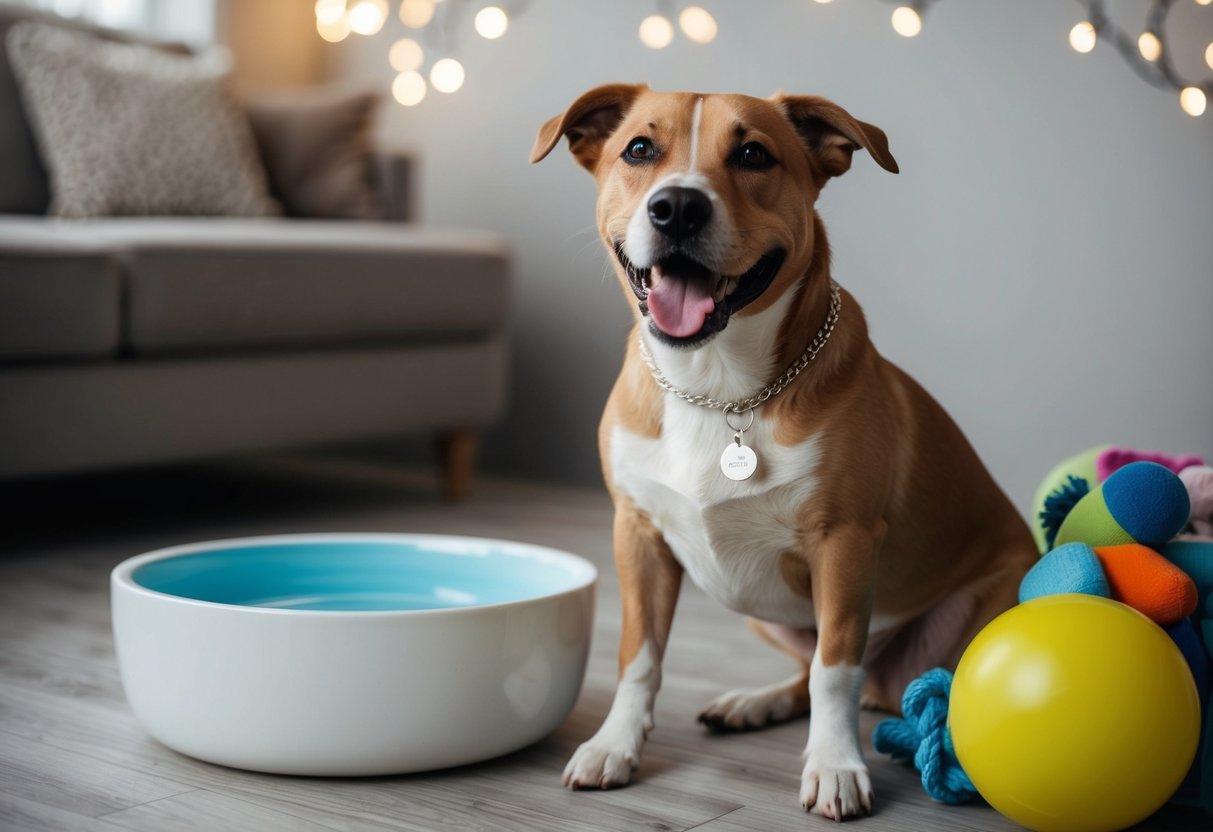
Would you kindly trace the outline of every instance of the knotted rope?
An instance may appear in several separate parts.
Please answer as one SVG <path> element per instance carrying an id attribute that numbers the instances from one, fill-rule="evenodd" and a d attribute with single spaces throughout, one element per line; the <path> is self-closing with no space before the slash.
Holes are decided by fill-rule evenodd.
<path id="1" fill-rule="evenodd" d="M 958 804 L 970 801 L 978 792 L 959 764 L 947 726 L 947 717 L 952 673 L 942 668 L 934 668 L 910 683 L 903 696 L 903 719 L 888 719 L 877 725 L 873 737 L 874 746 L 878 752 L 890 754 L 895 760 L 912 759 L 916 768 L 921 772 L 923 787 L 932 798 L 947 804 Z"/>

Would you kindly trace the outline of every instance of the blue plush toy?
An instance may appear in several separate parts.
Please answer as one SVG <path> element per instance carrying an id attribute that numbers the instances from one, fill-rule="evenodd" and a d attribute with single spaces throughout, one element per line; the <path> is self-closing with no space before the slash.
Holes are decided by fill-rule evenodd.
<path id="1" fill-rule="evenodd" d="M 1041 558 L 1024 577 L 1021 583 L 1018 600 L 1022 603 L 1041 596 L 1063 593 L 1078 593 L 1110 598 L 1112 593 L 1098 556 L 1092 547 L 1084 543 L 1074 542 L 1061 545 Z"/>

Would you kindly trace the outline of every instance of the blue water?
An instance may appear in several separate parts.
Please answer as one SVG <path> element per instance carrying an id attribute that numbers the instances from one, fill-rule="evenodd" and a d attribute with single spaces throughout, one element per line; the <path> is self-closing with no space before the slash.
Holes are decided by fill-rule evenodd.
<path id="1" fill-rule="evenodd" d="M 548 556 L 524 554 L 522 548 L 483 541 L 447 541 L 439 537 L 417 542 L 403 541 L 299 542 L 244 545 L 169 558 L 145 564 L 134 571 L 132 578 L 137 585 L 171 595 L 217 603 L 285 609 L 352 611 L 426 610 L 475 606 L 537 598 L 573 588 L 586 582 L 586 569 Z"/>

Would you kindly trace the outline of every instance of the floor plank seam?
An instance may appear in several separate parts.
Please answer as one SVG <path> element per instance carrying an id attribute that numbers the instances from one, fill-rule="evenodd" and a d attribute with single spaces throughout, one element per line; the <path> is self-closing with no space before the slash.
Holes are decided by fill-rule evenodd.
<path id="1" fill-rule="evenodd" d="M 101 815 L 91 817 L 98 818 L 144 805 L 198 791 L 203 791 L 204 787 L 185 783 L 178 779 L 147 771 L 135 766 L 123 764 L 72 746 L 51 741 L 43 737 L 30 737 L 0 726 L 0 734 L 35 743 L 52 750 L 81 757 L 96 763 L 112 766 L 137 776 L 151 777 L 181 786 L 183 790 L 154 800 L 136 804 Z"/>
<path id="2" fill-rule="evenodd" d="M 277 813 L 301 822 L 312 824 L 339 832 L 342 827 L 332 823 L 295 813 L 283 807 L 285 802 L 272 797 L 268 797 L 275 805 L 269 806 L 252 799 L 250 795 L 218 790 L 211 788 L 200 788 L 195 791 L 201 791 L 263 810 Z M 352 818 L 357 821 L 363 818 Z"/>
<path id="3" fill-rule="evenodd" d="M 191 787 L 181 792 L 128 806 L 120 809 L 98 815 L 91 816 L 96 820 L 102 820 L 131 810 L 158 803 L 163 801 L 176 799 L 184 795 L 206 790 L 196 787 Z"/>
<path id="4" fill-rule="evenodd" d="M 715 817 L 703 821 L 685 829 L 684 832 L 692 832 L 692 830 L 698 829 L 707 825 L 715 822 L 742 809 L 746 808 L 746 806 L 742 805 L 727 811 Z"/>

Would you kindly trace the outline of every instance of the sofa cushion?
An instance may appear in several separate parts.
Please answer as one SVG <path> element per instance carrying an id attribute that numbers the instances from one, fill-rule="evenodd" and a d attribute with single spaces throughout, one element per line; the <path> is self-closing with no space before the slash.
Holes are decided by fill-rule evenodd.
<path id="1" fill-rule="evenodd" d="M 31 17 L 30 10 L 0 4 L 0 213 L 19 213 L 40 214 L 45 212 L 49 202 L 49 183 L 28 122 L 7 54 L 6 35 L 13 24 Z M 44 19 L 48 18 L 33 12 L 33 19 Z"/>
<path id="2" fill-rule="evenodd" d="M 507 311 L 509 253 L 502 239 L 492 234 L 385 223 L 270 219 L 166 218 L 106 218 L 73 223 L 81 232 L 121 250 L 126 288 L 125 347 L 139 353 L 298 348 L 467 337 L 500 327 Z"/>
<path id="3" fill-rule="evenodd" d="M 287 216 L 338 219 L 386 219 L 372 176 L 371 124 L 381 97 L 373 93 L 321 88 L 262 94 L 245 101 L 245 108 L 268 175 L 273 196 L 281 203 Z"/>
<path id="4" fill-rule="evenodd" d="M 32 133 L 12 70 L 6 46 L 8 30 L 16 23 L 29 20 L 49 23 L 80 31 L 86 31 L 116 42 L 148 42 L 128 33 L 109 30 L 35 10 L 26 5 L 0 1 L 0 214 L 45 214 L 51 198 L 47 174 Z M 156 44 L 167 52 L 178 54 L 190 54 L 184 43 Z"/>
<path id="5" fill-rule="evenodd" d="M 104 215 L 197 214 L 258 216 L 282 213 L 268 194 L 268 184 L 247 119 L 226 90 L 230 60 L 217 51 L 197 56 L 172 55 L 155 46 L 107 41 L 88 33 L 30 21 L 12 26 L 6 37 L 8 54 L 42 158 L 51 174 L 51 214 L 74 218 Z"/>
<path id="6" fill-rule="evenodd" d="M 120 287 L 117 263 L 109 244 L 70 233 L 62 233 L 54 223 L 30 217 L 0 217 L 0 361 L 23 359 L 79 358 L 105 358 L 118 352 L 120 336 Z"/>

